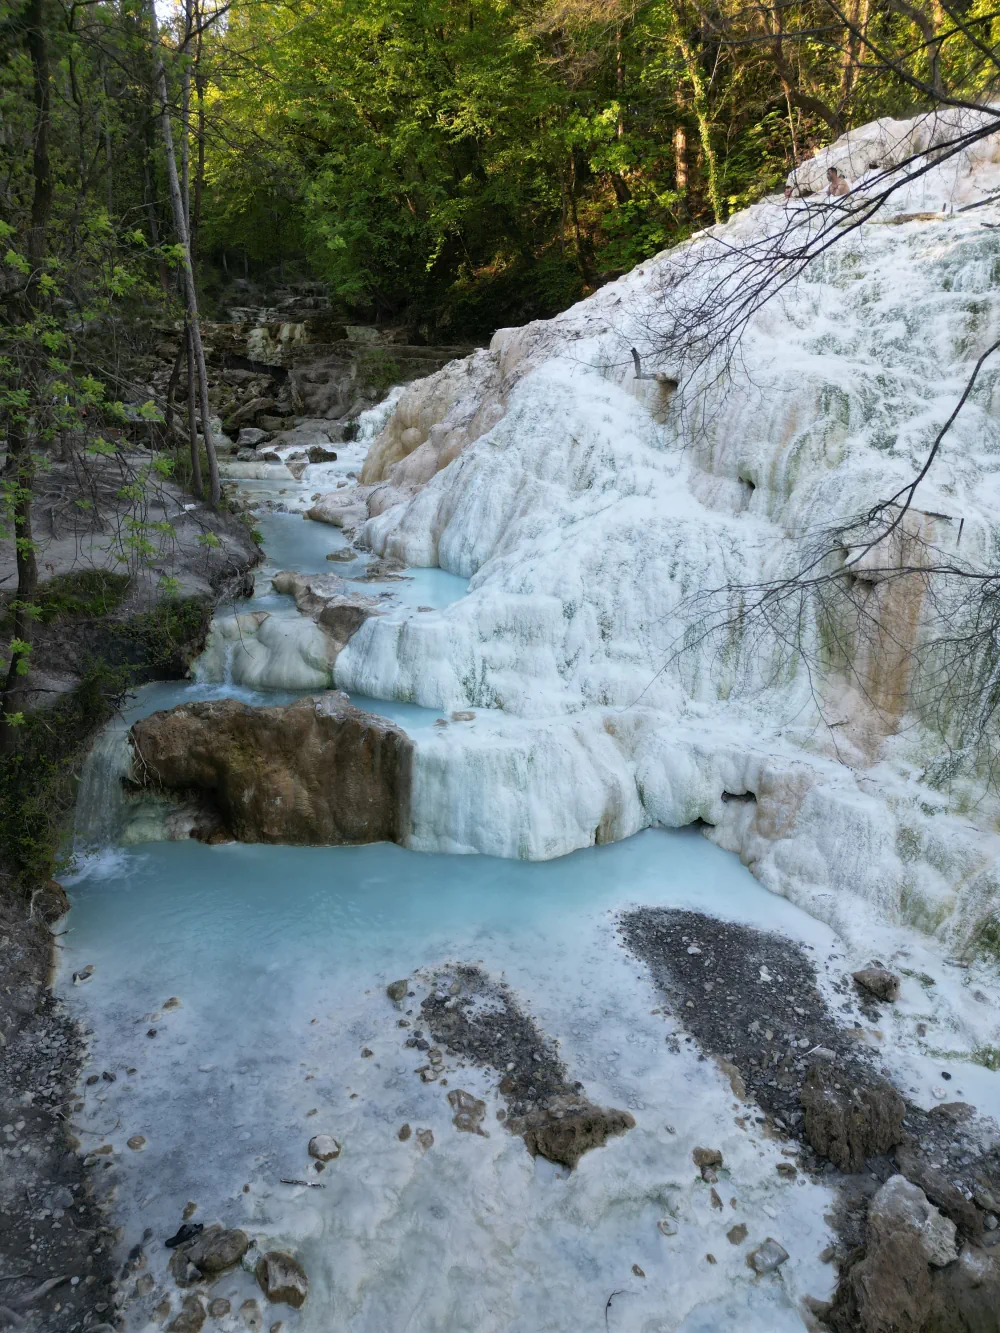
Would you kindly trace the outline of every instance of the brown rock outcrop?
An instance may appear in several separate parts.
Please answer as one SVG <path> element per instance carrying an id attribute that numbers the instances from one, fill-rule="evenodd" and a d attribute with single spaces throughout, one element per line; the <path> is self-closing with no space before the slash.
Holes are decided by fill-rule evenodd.
<path id="1" fill-rule="evenodd" d="M 186 1250 L 187 1259 L 207 1278 L 215 1276 L 238 1263 L 249 1247 L 249 1239 L 246 1232 L 240 1229 L 225 1229 L 216 1224 L 205 1229 Z"/>
<path id="2" fill-rule="evenodd" d="M 982 1214 L 973 1201 L 969 1199 L 944 1172 L 930 1163 L 918 1149 L 908 1145 L 897 1149 L 895 1159 L 899 1170 L 926 1194 L 929 1199 L 969 1237 L 975 1239 L 981 1235 L 983 1228 Z"/>
<path id="3" fill-rule="evenodd" d="M 272 585 L 276 591 L 293 596 L 298 610 L 313 619 L 330 639 L 332 648 L 331 665 L 360 626 L 371 616 L 381 614 L 378 601 L 354 590 L 345 580 L 334 574 L 306 575 L 291 571 L 281 571 L 272 578 Z"/>
<path id="4" fill-rule="evenodd" d="M 1000 1326 L 1000 1252 L 968 1244 L 957 1250 L 955 1225 L 940 1212 L 919 1187 L 897 1174 L 889 1179 L 874 1196 L 869 1210 L 865 1252 L 843 1275 L 827 1320 L 836 1333 L 996 1333 Z"/>
<path id="5" fill-rule="evenodd" d="M 867 1156 L 886 1152 L 903 1141 L 902 1123 L 906 1108 L 902 1097 L 888 1082 L 875 1076 L 817 1061 L 810 1069 L 800 1092 L 800 1100 L 804 1113 L 806 1137 L 815 1151 L 845 1171 L 863 1170 Z"/>
<path id="6" fill-rule="evenodd" d="M 490 1067 L 502 1075 L 497 1089 L 507 1102 L 506 1129 L 522 1137 L 530 1154 L 573 1169 L 585 1153 L 636 1126 L 629 1111 L 599 1106 L 585 1096 L 581 1083 L 570 1080 L 566 1066 L 532 1018 L 521 1009 L 513 992 L 504 984 L 493 979 L 478 966 L 462 964 L 449 971 L 446 985 L 438 984 L 421 1003 L 421 1012 L 433 1036 L 463 1061 Z M 456 1128 L 477 1128 L 471 1121 L 459 1117 L 486 1111 L 483 1103 L 458 1089 L 459 1097 L 448 1096 L 456 1112 Z"/>
<path id="7" fill-rule="evenodd" d="M 622 1135 L 635 1126 L 635 1119 L 629 1112 L 613 1108 L 603 1108 L 582 1097 L 568 1095 L 552 1099 L 546 1106 L 507 1121 L 510 1131 L 521 1136 L 531 1154 L 572 1169 L 587 1151 L 604 1145 L 610 1137 Z"/>
<path id="8" fill-rule="evenodd" d="M 136 723 L 130 733 L 134 781 L 145 787 L 187 795 L 193 791 L 211 798 L 225 827 L 240 841 L 308 845 L 355 844 L 386 840 L 401 841 L 407 832 L 412 743 L 403 731 L 385 719 L 352 707 L 342 693 L 333 692 L 277 707 L 254 708 L 234 700 L 212 700 L 154 713 Z"/>
<path id="9" fill-rule="evenodd" d="M 853 973 L 853 980 L 862 991 L 883 1001 L 892 1002 L 898 998 L 900 985 L 900 977 L 879 966 L 857 971 Z"/>
<path id="10" fill-rule="evenodd" d="M 255 1273 L 259 1286 L 269 1301 L 273 1303 L 285 1303 L 296 1309 L 301 1308 L 308 1296 L 309 1280 L 301 1264 L 290 1254 L 280 1251 L 269 1251 L 261 1256 L 256 1266 Z"/>

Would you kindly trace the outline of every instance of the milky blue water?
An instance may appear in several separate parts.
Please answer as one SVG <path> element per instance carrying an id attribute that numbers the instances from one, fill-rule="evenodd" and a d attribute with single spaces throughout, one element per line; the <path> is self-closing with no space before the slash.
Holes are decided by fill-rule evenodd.
<path id="1" fill-rule="evenodd" d="M 261 513 L 255 517 L 255 524 L 262 535 L 266 558 L 256 574 L 255 598 L 246 607 L 271 609 L 271 605 L 293 605 L 292 600 L 273 593 L 269 586 L 272 574 L 280 570 L 292 570 L 307 574 L 333 574 L 345 579 L 360 593 L 374 598 L 384 594 L 390 608 L 396 605 L 410 612 L 422 606 L 439 609 L 449 605 L 465 594 L 469 580 L 437 568 L 412 568 L 405 571 L 405 576 L 382 580 L 371 580 L 364 577 L 373 557 L 360 551 L 352 561 L 329 561 L 328 553 L 349 549 L 349 544 L 341 529 L 302 518 L 299 514 Z"/>
<path id="2" fill-rule="evenodd" d="M 416 854 L 388 844 L 339 849 L 162 843 L 107 853 L 70 887 L 73 902 L 63 966 L 95 966 L 92 981 L 67 993 L 93 1030 L 93 1069 L 117 1074 L 86 1091 L 87 1146 L 110 1143 L 126 1247 L 151 1226 L 158 1238 L 173 1232 L 189 1199 L 201 1221 L 223 1220 L 297 1253 L 313 1279 L 313 1297 L 298 1316 L 281 1309 L 288 1330 L 510 1330 L 533 1333 L 591 1327 L 611 1290 L 627 1290 L 617 1329 L 707 1328 L 720 1297 L 758 1333 L 800 1329 L 795 1292 L 826 1293 L 830 1273 L 817 1260 L 827 1242 L 825 1189 L 787 1186 L 775 1172 L 778 1145 L 736 1128 L 729 1085 L 690 1043 L 673 1052 L 664 1039 L 678 1030 L 644 972 L 616 941 L 615 914 L 630 903 L 684 905 L 789 931 L 822 951 L 832 946 L 830 932 L 759 886 L 741 866 L 694 831 L 653 831 L 546 863 Z M 427 1057 L 402 1045 L 408 1033 L 383 988 L 399 976 L 413 979 L 407 1022 L 419 1026 L 419 1001 L 435 968 L 474 962 L 511 985 L 593 1099 L 632 1111 L 637 1129 L 587 1157 L 571 1178 L 532 1158 L 495 1120 L 498 1075 L 447 1061 L 447 1087 L 423 1083 L 416 1072 Z M 773 1233 L 793 1255 L 781 1281 L 762 1291 L 724 1232 L 739 1221 L 749 1226 L 752 1242 Z M 721 1214 L 691 1165 L 691 1148 L 706 1138 L 723 1149 L 728 1167 Z M 489 1139 L 460 1134 L 451 1126 L 448 1086 L 487 1098 Z M 344 1149 L 323 1175 L 324 1191 L 281 1185 L 281 1179 L 316 1179 L 305 1147 L 313 1132 L 333 1133 Z M 211 1292 L 239 1302 L 254 1293 L 250 1277 L 222 1278 Z M 403 1123 L 434 1132 L 429 1151 L 396 1136 Z M 656 1226 L 665 1215 L 678 1219 L 678 1233 L 667 1239 Z M 677 1321 L 650 1324 L 668 1301 Z M 166 1254 L 153 1249 L 152 1269 L 159 1277 Z M 125 1146 L 135 1134 L 147 1140 L 140 1153 Z"/>

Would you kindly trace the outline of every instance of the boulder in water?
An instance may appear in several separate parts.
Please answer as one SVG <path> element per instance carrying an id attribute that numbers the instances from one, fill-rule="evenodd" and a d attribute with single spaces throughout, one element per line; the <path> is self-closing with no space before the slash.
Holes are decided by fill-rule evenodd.
<path id="1" fill-rule="evenodd" d="M 378 602 L 353 590 L 347 582 L 334 574 L 306 575 L 290 571 L 281 571 L 272 578 L 272 585 L 276 591 L 295 597 L 297 609 L 303 614 L 312 617 L 331 641 L 329 656 L 331 665 L 353 635 L 369 616 L 381 614 Z"/>
<path id="2" fill-rule="evenodd" d="M 898 997 L 900 985 L 900 978 L 886 969 L 877 967 L 859 970 L 853 973 L 853 979 L 858 987 L 863 991 L 881 1000 L 889 1002 L 895 1001 Z"/>
<path id="3" fill-rule="evenodd" d="M 448 1092 L 448 1101 L 454 1112 L 453 1123 L 459 1131 L 479 1134 L 484 1137 L 489 1137 L 482 1125 L 486 1110 L 485 1102 L 463 1089 L 454 1089 Z"/>
<path id="4" fill-rule="evenodd" d="M 130 734 L 136 783 L 148 789 L 203 794 L 215 801 L 221 822 L 239 841 L 307 845 L 334 845 L 403 840 L 409 828 L 409 795 L 412 743 L 404 732 L 386 719 L 353 708 L 342 694 L 305 698 L 287 706 L 255 708 L 231 699 L 205 701 L 158 712 L 135 723 Z"/>
<path id="5" fill-rule="evenodd" d="M 929 1200 L 923 1190 L 900 1175 L 894 1175 L 878 1190 L 869 1208 L 865 1254 L 844 1273 L 827 1319 L 836 1333 L 955 1333 L 959 1330 L 986 1332 L 998 1328 L 997 1312 L 1000 1308 L 1000 1254 L 967 1243 L 959 1252 L 955 1227 Z"/>
<path id="6" fill-rule="evenodd" d="M 184 1302 L 180 1311 L 170 1322 L 166 1327 L 166 1333 L 200 1333 L 206 1318 L 206 1310 L 201 1300 L 195 1296 L 189 1296 Z"/>
<path id="7" fill-rule="evenodd" d="M 285 1303 L 297 1309 L 303 1305 L 308 1295 L 309 1283 L 307 1273 L 292 1255 L 279 1251 L 268 1251 L 259 1258 L 256 1268 L 256 1278 L 266 1298 L 273 1303 Z"/>
<path id="8" fill-rule="evenodd" d="M 312 1137 L 308 1145 L 308 1152 L 310 1156 L 320 1162 L 326 1162 L 338 1158 L 341 1151 L 341 1145 L 335 1138 L 326 1134 L 320 1134 Z"/>
<path id="9" fill-rule="evenodd" d="M 205 1229 L 201 1234 L 186 1250 L 187 1259 L 197 1268 L 204 1277 L 212 1277 L 236 1265 L 249 1248 L 249 1237 L 242 1229 L 225 1229 L 220 1225 L 214 1225 Z"/>
<path id="10" fill-rule="evenodd" d="M 268 432 L 256 427 L 241 427 L 237 437 L 237 446 L 242 449 L 255 449 L 269 439 Z"/>
<path id="11" fill-rule="evenodd" d="M 773 1272 L 788 1260 L 789 1256 L 785 1248 L 769 1236 L 765 1241 L 750 1252 L 747 1256 L 746 1262 L 758 1275 L 762 1275 Z"/>
<path id="12" fill-rule="evenodd" d="M 251 422 L 260 414 L 266 413 L 274 409 L 275 403 L 273 398 L 259 397 L 251 400 L 240 407 L 228 418 L 225 424 L 227 430 L 233 431 Z"/>

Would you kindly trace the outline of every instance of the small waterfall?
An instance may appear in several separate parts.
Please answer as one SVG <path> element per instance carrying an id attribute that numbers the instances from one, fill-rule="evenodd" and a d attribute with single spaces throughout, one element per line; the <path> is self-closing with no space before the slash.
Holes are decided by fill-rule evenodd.
<path id="1" fill-rule="evenodd" d="M 405 389 L 406 385 L 399 385 L 394 387 L 382 402 L 360 413 L 357 419 L 357 432 L 355 439 L 360 442 L 369 442 L 375 439 L 385 427 Z"/>
<path id="2" fill-rule="evenodd" d="M 233 687 L 233 658 L 236 645 L 234 641 L 227 645 L 225 652 L 223 676 L 223 685 L 229 687 Z"/>
<path id="3" fill-rule="evenodd" d="M 105 848 L 117 842 L 125 823 L 126 809 L 126 795 L 121 781 L 129 771 L 131 758 L 128 743 L 129 724 L 120 716 L 110 722 L 98 735 L 82 769 L 77 799 L 74 829 L 74 849 L 79 855 Z"/>

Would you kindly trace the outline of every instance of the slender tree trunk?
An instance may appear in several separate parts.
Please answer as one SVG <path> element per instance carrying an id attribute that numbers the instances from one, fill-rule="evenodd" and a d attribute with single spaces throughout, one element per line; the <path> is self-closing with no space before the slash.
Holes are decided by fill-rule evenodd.
<path id="1" fill-rule="evenodd" d="M 205 80 L 202 68 L 203 35 L 199 0 L 195 0 L 194 12 L 198 30 L 195 55 L 194 78 L 197 112 L 196 142 L 197 148 L 193 201 L 191 215 L 191 247 L 193 260 L 197 259 L 205 176 Z"/>
<path id="2" fill-rule="evenodd" d="M 151 143 L 143 164 L 144 178 L 144 193 L 150 232 L 150 243 L 155 248 L 159 246 L 159 228 L 149 163 L 149 159 L 152 149 Z M 161 256 L 158 260 L 158 271 L 161 286 L 165 294 L 170 292 L 170 281 L 169 272 L 165 261 Z"/>
<path id="3" fill-rule="evenodd" d="M 200 450 L 198 440 L 196 398 L 196 375 L 194 350 L 190 327 L 186 327 L 185 334 L 187 373 L 187 412 L 189 443 L 191 460 L 191 485 L 193 494 L 200 501 L 203 497 L 203 486 L 201 470 Z"/>
<path id="4" fill-rule="evenodd" d="M 787 82 L 783 80 L 783 89 L 785 93 L 788 121 L 791 139 L 792 149 L 793 167 L 798 166 L 799 162 L 799 148 L 793 114 L 792 103 L 790 93 L 790 88 Z"/>
<path id="5" fill-rule="evenodd" d="M 685 127 L 679 126 L 674 130 L 673 141 L 675 164 L 675 187 L 678 192 L 686 192 L 688 184 L 687 138 Z"/>
<path id="6" fill-rule="evenodd" d="M 112 135 L 109 109 L 111 100 L 108 85 L 108 78 L 106 69 L 102 60 L 101 70 L 103 98 L 101 113 L 105 155 L 106 185 L 106 196 L 109 221 L 114 215 L 114 184 L 113 171 L 114 161 L 112 145 Z"/>
<path id="7" fill-rule="evenodd" d="M 35 112 L 32 161 L 33 187 L 31 214 L 31 227 L 28 250 L 33 267 L 37 266 L 46 250 L 47 230 L 52 203 L 53 191 L 49 157 L 50 112 L 49 61 L 43 7 L 43 0 L 29 0 L 25 13 L 26 42 L 32 70 L 32 89 Z"/>
<path id="8" fill-rule="evenodd" d="M 11 652 L 0 700 L 0 754 L 9 754 L 16 746 L 16 718 L 22 709 L 26 693 L 28 661 L 35 623 L 31 611 L 37 593 L 38 573 L 32 530 L 32 504 L 35 467 L 30 429 L 8 421 L 8 447 L 5 482 L 13 501 L 11 506 L 14 530 L 17 585 L 13 607 L 13 638 L 20 646 Z M 27 249 L 33 272 L 36 276 L 46 251 L 53 192 L 49 154 L 50 110 L 49 61 L 43 0 L 30 0 L 24 12 L 26 45 L 31 67 L 34 114 L 32 168 L 33 186 L 30 225 Z M 29 382 L 37 380 L 43 370 L 39 364 L 26 368 Z M 31 287 L 24 298 L 30 316 Z"/>
<path id="9" fill-rule="evenodd" d="M 211 425 L 206 364 L 201 336 L 196 288 L 191 260 L 190 244 L 184 205 L 174 152 L 173 136 L 168 107 L 168 93 L 165 67 L 159 47 L 159 34 L 154 2 L 150 0 L 149 9 L 150 34 L 156 71 L 157 111 L 163 138 L 168 182 L 175 228 L 183 254 L 183 278 L 186 301 L 186 321 L 191 336 L 195 374 L 197 381 L 201 421 L 209 469 L 209 502 L 214 509 L 218 507 L 221 495 L 218 465 Z"/>
<path id="10" fill-rule="evenodd" d="M 185 334 L 184 340 L 179 346 L 173 362 L 167 385 L 165 399 L 165 419 L 164 428 L 166 439 L 171 440 L 178 430 L 175 420 L 175 401 L 181 366 L 185 359 L 187 342 Z"/>
<path id="11" fill-rule="evenodd" d="M 615 78 L 616 98 L 618 105 L 616 124 L 616 138 L 620 141 L 624 140 L 626 129 L 625 119 L 626 111 L 625 60 L 623 47 L 624 33 L 620 25 L 616 32 L 616 59 Z M 631 192 L 623 175 L 617 171 L 610 172 L 612 186 L 619 206 L 631 200 Z"/>
<path id="12" fill-rule="evenodd" d="M 181 169 L 181 192 L 186 231 L 190 239 L 190 114 L 191 88 L 190 67 L 186 58 L 186 51 L 182 51 L 184 62 L 182 73 L 181 126 L 181 143 L 180 147 Z"/>
<path id="13" fill-rule="evenodd" d="M 37 596 L 38 572 L 32 529 L 32 504 L 35 467 L 29 434 L 11 425 L 8 432 L 9 453 L 4 484 L 13 491 L 12 513 L 16 547 L 17 588 L 13 608 L 12 639 L 19 641 L 20 649 L 11 652 L 3 690 L 0 714 L 0 755 L 10 753 L 16 742 L 16 726 L 9 721 L 22 711 L 26 694 L 30 647 L 33 638 L 34 620 L 30 610 Z"/>
<path id="14" fill-rule="evenodd" d="M 715 222 L 720 224 L 724 215 L 719 180 L 718 159 L 713 140 L 708 94 L 698 54 L 685 34 L 678 27 L 677 42 L 684 60 L 693 95 L 692 100 L 705 162 L 708 194 Z"/>
<path id="15" fill-rule="evenodd" d="M 570 213 L 573 225 L 576 244 L 577 263 L 585 283 L 592 283 L 594 275 L 589 259 L 589 250 L 581 229 L 577 206 L 577 172 L 575 151 L 570 151 L 570 182 L 569 195 Z"/>
<path id="16" fill-rule="evenodd" d="M 846 35 L 844 48 L 841 60 L 841 74 L 839 94 L 839 112 L 844 114 L 852 95 L 856 74 L 859 50 L 859 29 L 866 27 L 867 14 L 862 18 L 862 9 L 861 0 L 850 0 L 845 10 L 850 26 Z"/>

